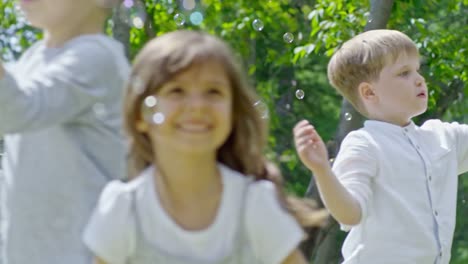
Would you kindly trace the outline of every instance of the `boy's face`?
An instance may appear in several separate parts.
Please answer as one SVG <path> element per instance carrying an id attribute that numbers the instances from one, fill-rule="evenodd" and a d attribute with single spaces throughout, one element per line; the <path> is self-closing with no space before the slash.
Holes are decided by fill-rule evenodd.
<path id="1" fill-rule="evenodd" d="M 423 113 L 427 110 L 428 93 L 424 78 L 420 75 L 419 70 L 420 64 L 418 55 L 402 53 L 395 62 L 390 61 L 381 71 L 378 80 L 370 83 L 375 96 L 373 105 L 378 119 L 388 122 L 400 125 L 406 125 L 413 117 Z"/>
<path id="2" fill-rule="evenodd" d="M 59 25 L 66 25 L 68 24 L 75 25 L 82 20 L 93 11 L 94 8 L 97 8 L 97 4 L 96 0 L 20 0 L 20 6 L 30 23 L 34 26 L 43 29 L 49 30 L 58 26 Z"/>

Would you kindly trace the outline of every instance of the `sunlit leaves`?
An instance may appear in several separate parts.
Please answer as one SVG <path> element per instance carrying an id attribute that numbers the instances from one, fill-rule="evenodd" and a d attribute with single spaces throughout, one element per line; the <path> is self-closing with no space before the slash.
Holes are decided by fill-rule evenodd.
<path id="1" fill-rule="evenodd" d="M 37 30 L 28 25 L 25 19 L 21 14 L 16 1 L 10 0 L 4 0 L 0 2 L 0 59 L 7 61 L 12 61 L 19 57 L 21 53 L 40 37 L 41 37 L 41 33 Z"/>

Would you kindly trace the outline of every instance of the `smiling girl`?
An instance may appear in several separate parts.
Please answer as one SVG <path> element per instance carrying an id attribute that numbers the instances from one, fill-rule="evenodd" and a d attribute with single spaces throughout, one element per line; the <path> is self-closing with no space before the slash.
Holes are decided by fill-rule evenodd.
<path id="1" fill-rule="evenodd" d="M 131 145 L 130 157 L 133 180 L 127 183 L 116 181 L 110 183 L 103 192 L 98 205 L 84 235 L 84 241 L 97 257 L 97 263 L 119 264 L 124 263 L 170 263 L 174 264 L 219 263 L 225 264 L 244 263 L 254 264 L 259 263 L 307 263 L 297 248 L 305 235 L 295 218 L 286 208 L 292 208 L 292 201 L 284 199 L 280 187 L 280 178 L 271 165 L 267 166 L 262 153 L 265 145 L 266 129 L 265 122 L 254 107 L 255 95 L 245 82 L 246 78 L 239 69 L 229 48 L 220 40 L 208 34 L 191 31 L 175 31 L 161 36 L 149 42 L 138 55 L 133 66 L 132 79 L 125 98 L 125 122 Z M 294 211 L 299 219 L 309 219 L 308 225 L 318 225 L 327 215 L 322 211 L 318 212 L 311 210 Z"/>

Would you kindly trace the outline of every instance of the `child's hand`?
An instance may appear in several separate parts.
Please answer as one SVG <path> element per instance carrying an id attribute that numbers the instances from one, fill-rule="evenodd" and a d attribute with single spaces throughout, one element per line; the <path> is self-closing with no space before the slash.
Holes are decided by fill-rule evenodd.
<path id="1" fill-rule="evenodd" d="M 315 172 L 325 170 L 329 168 L 328 153 L 325 145 L 323 141 L 320 136 L 312 125 L 306 120 L 302 120 L 296 124 L 293 131 L 296 150 L 302 162 L 311 170 Z"/>

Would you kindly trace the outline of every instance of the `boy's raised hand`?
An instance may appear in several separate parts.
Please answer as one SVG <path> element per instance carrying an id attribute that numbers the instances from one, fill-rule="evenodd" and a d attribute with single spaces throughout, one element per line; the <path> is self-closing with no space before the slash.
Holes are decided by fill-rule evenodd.
<path id="1" fill-rule="evenodd" d="M 306 120 L 302 120 L 296 124 L 293 130 L 295 144 L 297 152 L 302 162 L 306 166 L 312 171 L 316 172 L 325 170 L 329 168 L 328 153 L 325 145 L 323 141 L 318 133 L 312 125 Z"/>

